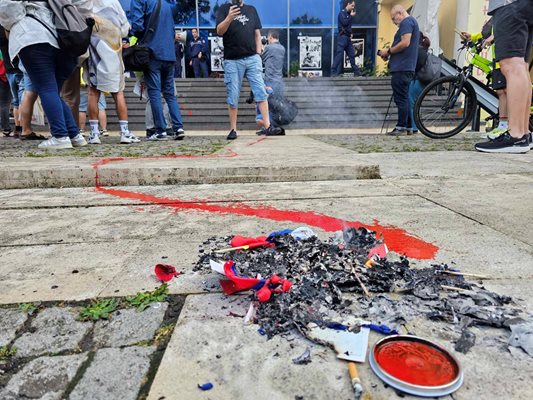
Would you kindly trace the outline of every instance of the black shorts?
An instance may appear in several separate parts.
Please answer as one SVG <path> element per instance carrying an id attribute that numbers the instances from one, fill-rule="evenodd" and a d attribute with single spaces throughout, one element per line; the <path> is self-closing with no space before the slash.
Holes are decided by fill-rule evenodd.
<path id="1" fill-rule="evenodd" d="M 506 89 L 507 84 L 506 79 L 502 72 L 501 73 L 501 69 L 497 68 L 499 69 L 495 69 L 492 71 L 491 82 L 491 87 L 495 90 L 501 90 Z"/>
<path id="2" fill-rule="evenodd" d="M 510 4 L 495 10 L 493 17 L 495 44 L 495 54 L 497 62 L 503 59 L 515 57 L 523 58 L 527 61 L 529 59 L 533 42 L 533 0 L 518 0 Z"/>

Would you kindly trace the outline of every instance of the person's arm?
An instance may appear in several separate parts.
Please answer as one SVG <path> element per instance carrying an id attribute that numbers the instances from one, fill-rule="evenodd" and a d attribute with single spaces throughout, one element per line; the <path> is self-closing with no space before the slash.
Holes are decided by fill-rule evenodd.
<path id="1" fill-rule="evenodd" d="M 410 46 L 410 42 L 411 44 L 412 33 L 407 33 L 401 36 L 401 41 L 397 44 L 389 49 L 389 54 L 393 54 L 400 53 Z"/>
<path id="2" fill-rule="evenodd" d="M 269 55 L 270 51 L 269 45 L 266 45 L 262 53 L 261 52 L 261 56 L 263 63 L 269 58 L 270 54 Z"/>
<path id="3" fill-rule="evenodd" d="M 144 1 L 140 0 L 132 0 L 130 8 L 131 22 L 132 32 L 135 37 L 141 38 L 144 34 L 145 28 L 144 24 L 145 22 L 144 17 L 145 13 L 144 6 Z"/>
<path id="4" fill-rule="evenodd" d="M 262 42 L 261 31 L 258 29 L 256 29 L 255 32 L 256 51 L 259 56 L 262 52 Z"/>
<path id="5" fill-rule="evenodd" d="M 229 28 L 229 27 L 234 20 L 239 14 L 240 16 L 240 8 L 236 6 L 231 6 L 228 15 L 218 23 L 217 22 L 217 26 L 216 30 L 218 35 L 222 36 L 226 33 Z"/>

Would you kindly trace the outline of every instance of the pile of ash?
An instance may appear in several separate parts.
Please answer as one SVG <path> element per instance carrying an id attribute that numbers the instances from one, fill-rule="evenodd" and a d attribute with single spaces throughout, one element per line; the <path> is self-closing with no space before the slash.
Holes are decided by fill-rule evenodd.
<path id="1" fill-rule="evenodd" d="M 435 265 L 421 269 L 410 268 L 409 259 L 403 258 L 393 262 L 383 258 L 371 268 L 366 268 L 369 250 L 380 243 L 372 231 L 350 228 L 324 242 L 316 237 L 298 241 L 289 235 L 276 237 L 276 247 L 217 254 L 212 250 L 228 247 L 231 238 L 212 238 L 206 241 L 200 250 L 200 258 L 194 269 L 203 273 L 211 272 L 208 260 L 233 260 L 239 275 L 247 277 L 268 277 L 274 274 L 292 281 L 293 285 L 289 292 L 273 296 L 268 302 L 260 304 L 256 314 L 257 322 L 269 338 L 275 335 L 287 333 L 295 328 L 302 332 L 309 323 L 327 323 L 355 316 L 376 323 L 396 328 L 416 317 L 424 316 L 428 319 L 449 322 L 468 339 L 472 335 L 467 329 L 471 326 L 487 326 L 502 328 L 516 322 L 521 311 L 510 298 L 491 292 L 476 284 L 466 281 L 462 275 L 451 275 L 452 270 L 446 265 Z M 362 287 L 352 271 L 352 266 L 371 296 L 365 295 Z"/>

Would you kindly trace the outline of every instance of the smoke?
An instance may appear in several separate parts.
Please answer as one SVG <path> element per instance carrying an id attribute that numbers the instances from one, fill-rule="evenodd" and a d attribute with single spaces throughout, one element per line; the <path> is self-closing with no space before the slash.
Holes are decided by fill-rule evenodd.
<path id="1" fill-rule="evenodd" d="M 382 85 L 371 84 L 367 81 L 345 81 L 320 78 L 293 78 L 285 82 L 285 96 L 295 102 L 299 108 L 299 114 L 291 125 L 292 128 L 322 127 L 339 128 L 378 128 L 382 126 L 389 100 L 389 90 L 384 90 L 384 86 L 390 89 L 388 81 L 384 81 Z"/>

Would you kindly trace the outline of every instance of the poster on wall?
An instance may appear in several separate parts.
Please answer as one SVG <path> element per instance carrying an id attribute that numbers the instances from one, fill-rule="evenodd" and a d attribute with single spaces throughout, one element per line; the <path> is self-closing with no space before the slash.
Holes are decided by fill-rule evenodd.
<path id="1" fill-rule="evenodd" d="M 320 70 L 321 71 L 317 71 L 303 70 L 305 71 L 300 70 L 298 71 L 298 75 L 299 77 L 310 78 L 316 78 L 321 77 L 323 76 L 323 72 Z"/>
<path id="2" fill-rule="evenodd" d="M 299 36 L 298 38 L 300 42 L 299 51 L 299 66 L 301 70 L 309 69 L 307 70 L 322 69 L 322 37 Z"/>
<path id="3" fill-rule="evenodd" d="M 358 67 L 362 69 L 364 65 L 364 57 L 365 39 L 356 39 L 352 38 L 351 41 L 355 51 L 355 62 Z M 351 67 L 350 61 L 348 55 L 344 53 L 344 69 L 350 69 Z"/>
<path id="4" fill-rule="evenodd" d="M 223 72 L 224 50 L 223 43 L 223 39 L 217 36 L 215 37 L 209 37 L 210 49 L 211 55 L 210 53 L 211 65 L 211 71 L 216 72 Z"/>

